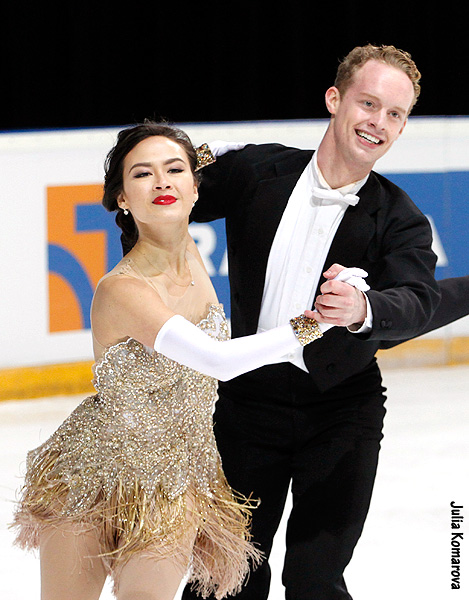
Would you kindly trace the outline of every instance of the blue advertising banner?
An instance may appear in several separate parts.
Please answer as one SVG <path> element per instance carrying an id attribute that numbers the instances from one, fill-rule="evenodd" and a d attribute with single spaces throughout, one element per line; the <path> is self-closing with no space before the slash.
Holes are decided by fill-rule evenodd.
<path id="1" fill-rule="evenodd" d="M 68 331 L 76 329 L 86 329 L 90 327 L 89 316 L 92 294 L 99 278 L 119 261 L 122 255 L 119 231 L 110 214 L 106 212 L 97 199 L 100 191 L 100 186 L 65 186 L 48 190 L 49 233 L 49 269 L 50 331 Z M 469 210 L 467 206 L 467 191 L 469 187 L 469 171 L 458 172 L 387 174 L 388 178 L 405 190 L 430 221 L 434 235 L 434 249 L 439 257 L 436 276 L 440 278 L 469 274 Z M 228 317 L 230 313 L 229 289 L 224 220 L 211 223 L 191 224 L 190 231 L 197 244 L 215 288 Z M 55 204 L 60 205 L 60 211 L 56 210 Z M 69 219 L 64 216 L 68 210 Z"/>

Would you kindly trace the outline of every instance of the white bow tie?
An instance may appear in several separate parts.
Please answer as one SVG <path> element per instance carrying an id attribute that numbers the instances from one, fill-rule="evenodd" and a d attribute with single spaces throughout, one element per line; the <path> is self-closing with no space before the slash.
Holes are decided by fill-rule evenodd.
<path id="1" fill-rule="evenodd" d="M 351 194 L 343 194 L 337 190 L 331 190 L 323 188 L 313 187 L 313 198 L 324 199 L 329 200 L 333 202 L 341 201 L 353 206 L 357 204 L 359 200 L 358 196 Z"/>

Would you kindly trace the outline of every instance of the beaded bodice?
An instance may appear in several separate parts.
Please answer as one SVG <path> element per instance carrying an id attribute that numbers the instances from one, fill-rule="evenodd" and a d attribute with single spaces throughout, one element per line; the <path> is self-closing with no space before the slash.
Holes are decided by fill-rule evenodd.
<path id="1" fill-rule="evenodd" d="M 212 428 L 213 405 L 216 399 L 217 381 L 148 349 L 132 338 L 109 347 L 94 367 L 94 383 L 97 394 L 83 401 L 53 435 L 39 448 L 31 452 L 28 458 L 30 463 L 47 449 L 58 453 L 48 478 L 62 477 L 68 482 L 69 490 L 66 511 L 70 515 L 84 510 L 94 502 L 97 490 L 103 490 L 106 495 L 111 495 L 117 486 L 133 486 L 136 480 L 149 495 L 157 491 L 172 500 L 192 485 L 197 492 L 210 495 L 210 483 L 216 476 L 219 459 Z M 228 327 L 221 305 L 210 305 L 207 316 L 197 324 L 207 334 L 221 341 L 228 339 Z"/>

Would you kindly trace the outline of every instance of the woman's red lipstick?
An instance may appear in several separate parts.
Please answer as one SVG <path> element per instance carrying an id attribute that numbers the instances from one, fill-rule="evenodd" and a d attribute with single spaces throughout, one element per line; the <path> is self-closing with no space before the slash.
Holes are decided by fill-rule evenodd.
<path id="1" fill-rule="evenodd" d="M 176 202 L 176 198 L 170 195 L 161 195 L 163 196 L 159 196 L 153 200 L 153 204 L 164 205 L 168 205 L 172 204 Z"/>

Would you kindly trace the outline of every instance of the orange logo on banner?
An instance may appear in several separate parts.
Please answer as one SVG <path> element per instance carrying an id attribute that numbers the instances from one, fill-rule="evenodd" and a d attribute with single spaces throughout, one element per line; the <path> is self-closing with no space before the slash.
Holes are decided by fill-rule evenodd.
<path id="1" fill-rule="evenodd" d="M 75 330 L 89 327 L 89 311 L 93 292 L 99 280 L 107 270 L 107 231 L 89 223 L 89 217 L 95 213 L 102 215 L 109 221 L 109 215 L 101 205 L 102 185 L 51 186 L 47 188 L 47 208 L 49 255 L 49 331 L 54 332 Z"/>

